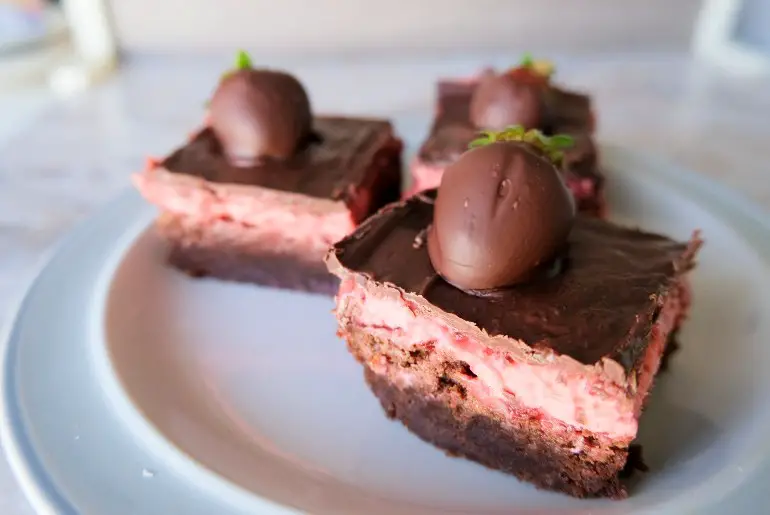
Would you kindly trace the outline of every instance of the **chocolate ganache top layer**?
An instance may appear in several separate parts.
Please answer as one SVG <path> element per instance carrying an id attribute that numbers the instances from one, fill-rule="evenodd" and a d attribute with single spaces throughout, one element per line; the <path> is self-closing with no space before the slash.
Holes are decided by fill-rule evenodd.
<path id="1" fill-rule="evenodd" d="M 381 155 L 387 158 L 397 154 L 402 142 L 394 137 L 392 126 L 388 121 L 379 120 L 328 117 L 316 117 L 313 122 L 313 131 L 318 137 L 318 141 L 311 143 L 287 160 L 268 160 L 250 167 L 233 166 L 225 157 L 219 140 L 210 128 L 204 129 L 193 137 L 187 144 L 163 160 L 160 165 L 173 173 L 187 174 L 213 182 L 249 186 L 255 186 L 296 193 L 318 198 L 347 201 L 357 188 L 365 183 L 371 174 L 372 164 Z"/>
<path id="2" fill-rule="evenodd" d="M 385 208 L 367 220 L 351 235 L 336 244 L 326 260 L 330 269 L 339 275 L 344 270 L 363 275 L 381 283 L 388 283 L 415 297 L 417 303 L 426 302 L 476 325 L 493 337 L 500 335 L 523 341 L 534 349 L 551 349 L 585 364 L 593 364 L 605 357 L 615 360 L 630 371 L 644 349 L 661 303 L 661 296 L 676 284 L 679 275 L 690 269 L 700 242 L 696 235 L 689 243 L 679 243 L 663 236 L 626 228 L 598 219 L 578 216 L 569 237 L 569 244 L 562 271 L 550 277 L 499 290 L 488 296 L 468 294 L 441 279 L 432 265 L 425 242 L 426 231 L 433 221 L 435 189 Z"/>

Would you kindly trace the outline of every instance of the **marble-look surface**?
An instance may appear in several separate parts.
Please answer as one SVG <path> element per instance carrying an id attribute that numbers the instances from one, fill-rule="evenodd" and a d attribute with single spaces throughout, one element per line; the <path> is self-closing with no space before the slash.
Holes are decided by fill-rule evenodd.
<path id="1" fill-rule="evenodd" d="M 50 106 L 34 123 L 6 139 L 0 157 L 0 324 L 8 320 L 8 309 L 26 286 L 43 252 L 71 227 L 128 185 L 130 173 L 140 168 L 146 155 L 161 155 L 176 145 L 199 120 L 205 100 L 227 59 L 145 58 L 130 61 L 114 80 L 95 91 Z M 767 163 L 770 159 L 770 79 L 732 77 L 674 55 L 631 56 L 557 59 L 559 82 L 592 91 L 597 105 L 601 138 L 664 156 L 741 191 L 754 200 L 770 208 L 770 183 Z M 317 111 L 378 114 L 398 113 L 406 119 L 417 118 L 426 129 L 432 104 L 433 80 L 439 76 L 471 73 L 483 64 L 509 65 L 510 56 L 461 56 L 450 60 L 389 57 L 369 61 L 282 63 L 297 72 L 308 86 Z M 5 463 L 0 461 L 0 514 L 31 514 Z M 418 139 L 423 134 L 404 134 L 407 138 Z"/>

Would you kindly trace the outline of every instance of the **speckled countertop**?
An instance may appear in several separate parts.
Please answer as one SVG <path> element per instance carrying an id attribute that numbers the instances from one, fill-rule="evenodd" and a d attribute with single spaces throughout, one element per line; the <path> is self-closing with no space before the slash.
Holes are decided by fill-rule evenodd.
<path id="1" fill-rule="evenodd" d="M 22 124 L 0 144 L 0 325 L 9 319 L 9 308 L 28 283 L 42 253 L 67 230 L 127 186 L 129 174 L 141 166 L 146 155 L 161 155 L 180 142 L 201 117 L 204 101 L 228 60 L 214 56 L 206 58 L 138 58 L 128 62 L 115 79 L 95 90 L 67 100 L 50 101 L 33 123 Z M 770 208 L 770 78 L 740 77 L 714 70 L 677 55 L 626 56 L 556 59 L 559 82 L 589 91 L 595 96 L 601 138 L 661 155 L 711 177 Z M 510 64 L 510 55 L 464 56 L 449 59 L 390 56 L 382 58 L 280 63 L 272 59 L 269 64 L 286 66 L 297 72 L 309 88 L 316 111 L 396 115 L 402 120 L 422 121 L 404 125 L 427 128 L 432 103 L 433 81 L 438 76 L 468 74 L 487 64 L 502 66 Z M 0 462 L 0 514 L 31 514 L 4 462 Z M 403 134 L 408 140 L 417 141 L 423 134 Z M 15 99 L 6 97 L 4 105 L 13 105 Z"/>

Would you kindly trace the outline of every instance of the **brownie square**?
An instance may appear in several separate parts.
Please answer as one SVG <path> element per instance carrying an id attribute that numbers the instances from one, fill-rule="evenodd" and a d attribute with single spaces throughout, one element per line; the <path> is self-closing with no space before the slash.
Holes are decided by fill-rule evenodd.
<path id="1" fill-rule="evenodd" d="M 342 279 L 336 306 L 340 334 L 364 367 L 366 380 L 390 417 L 400 420 L 416 435 L 446 451 L 511 474 L 541 487 L 580 497 L 624 497 L 627 491 L 619 478 L 637 431 L 639 417 L 671 338 L 687 315 L 691 297 L 687 277 L 701 243 L 697 233 L 686 243 L 586 216 L 577 217 L 560 272 L 549 277 L 482 295 L 466 293 L 450 285 L 435 273 L 426 248 L 425 234 L 433 218 L 433 191 L 386 207 L 332 249 L 326 259 L 330 270 Z"/>
<path id="2" fill-rule="evenodd" d="M 589 96 L 549 85 L 544 94 L 545 109 L 547 113 L 545 125 L 538 127 L 545 135 L 566 134 L 574 137 L 575 145 L 564 152 L 564 162 L 561 170 L 565 181 L 575 197 L 577 208 L 583 213 L 604 216 L 606 207 L 603 196 L 604 177 L 599 168 L 597 150 L 593 137 L 595 123 Z M 411 167 L 412 185 L 406 196 L 428 189 L 438 187 L 444 169 L 468 149 L 468 145 L 481 131 L 470 122 L 470 107 L 472 95 L 479 83 L 479 77 L 467 80 L 443 80 L 438 82 L 436 113 L 428 137 L 422 145 Z"/>
<path id="3" fill-rule="evenodd" d="M 348 234 L 365 218 L 382 206 L 400 196 L 402 143 L 394 134 L 391 124 L 384 120 L 318 116 L 314 121 L 312 140 L 293 156 L 285 160 L 265 160 L 255 166 L 241 167 L 231 165 L 225 157 L 220 144 L 212 130 L 206 127 L 193 136 L 188 143 L 159 162 L 151 162 L 145 170 L 133 179 L 143 196 L 162 210 L 155 226 L 171 245 L 169 262 L 194 276 L 206 276 L 321 292 L 335 291 L 336 282 L 323 265 L 323 256 L 331 245 Z"/>

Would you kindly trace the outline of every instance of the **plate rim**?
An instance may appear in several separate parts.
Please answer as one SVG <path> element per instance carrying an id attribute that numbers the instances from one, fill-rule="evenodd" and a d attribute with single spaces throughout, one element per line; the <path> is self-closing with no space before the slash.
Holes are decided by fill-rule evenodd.
<path id="1" fill-rule="evenodd" d="M 27 501 L 37 513 L 68 514 L 77 512 L 64 493 L 59 490 L 40 460 L 38 452 L 28 438 L 28 427 L 21 418 L 21 411 L 16 384 L 15 358 L 19 347 L 23 341 L 17 333 L 29 308 L 29 304 L 51 262 L 67 248 L 78 243 L 94 227 L 111 212 L 134 197 L 136 193 L 131 186 L 127 187 L 55 240 L 39 258 L 27 283 L 11 300 L 6 321 L 0 330 L 0 443 L 13 476 Z M 630 161 L 646 163 L 652 174 L 683 191 L 708 207 L 708 211 L 721 219 L 727 218 L 729 225 L 740 228 L 743 237 L 748 228 L 750 233 L 770 233 L 770 210 L 736 189 L 661 156 L 631 149 L 619 144 L 600 142 L 600 151 L 604 161 L 615 162 Z M 760 254 L 766 264 L 770 261 L 770 250 Z M 763 242 L 754 237 L 746 238 L 753 245 Z M 759 463 L 770 462 L 770 455 L 760 459 Z M 291 506 L 280 506 L 291 511 Z M 612 164 L 608 176 L 612 175 Z"/>
<path id="2" fill-rule="evenodd" d="M 18 351 L 20 340 L 17 334 L 23 317 L 44 273 L 53 259 L 76 241 L 94 222 L 100 215 L 112 209 L 128 195 L 124 191 L 98 209 L 52 243 L 33 267 L 33 271 L 27 285 L 11 300 L 8 319 L 0 328 L 0 446 L 14 478 L 25 498 L 35 512 L 48 514 L 77 513 L 64 494 L 60 492 L 42 466 L 27 437 L 26 427 L 20 419 L 18 397 L 12 394 L 16 393 L 15 371 L 11 366 Z"/>

